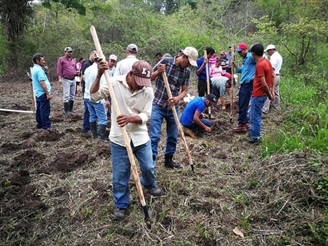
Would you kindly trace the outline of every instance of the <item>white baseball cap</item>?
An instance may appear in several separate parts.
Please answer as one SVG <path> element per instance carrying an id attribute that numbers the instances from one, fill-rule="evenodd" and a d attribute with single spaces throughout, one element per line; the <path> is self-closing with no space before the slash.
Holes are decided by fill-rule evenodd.
<path id="1" fill-rule="evenodd" d="M 113 60 L 117 61 L 117 56 L 113 54 L 109 56 L 109 60 Z"/>
<path id="2" fill-rule="evenodd" d="M 273 48 L 273 50 L 277 49 L 275 47 L 275 45 L 271 44 L 269 44 L 264 51 L 267 52 L 265 51 L 272 50 Z"/>
<path id="3" fill-rule="evenodd" d="M 198 52 L 195 48 L 191 47 L 187 47 L 182 51 L 184 55 L 188 56 L 189 60 L 189 63 L 193 66 L 197 66 L 197 62 L 196 62 L 198 58 Z"/>

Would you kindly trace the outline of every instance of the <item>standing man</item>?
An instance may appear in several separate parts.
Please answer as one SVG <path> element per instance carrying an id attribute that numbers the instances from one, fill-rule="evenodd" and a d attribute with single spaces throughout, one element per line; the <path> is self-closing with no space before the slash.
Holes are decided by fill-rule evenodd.
<path id="1" fill-rule="evenodd" d="M 114 77 L 115 71 L 116 71 L 116 67 L 115 65 L 117 61 L 117 56 L 113 54 L 112 53 L 109 57 L 108 63 L 109 69 L 108 68 L 109 75 L 110 77 Z"/>
<path id="2" fill-rule="evenodd" d="M 210 120 L 206 119 L 203 118 L 202 113 L 204 109 L 208 107 L 212 104 L 216 104 L 216 99 L 215 95 L 211 94 L 209 94 L 205 97 L 196 97 L 187 104 L 180 118 L 180 123 L 186 128 L 186 132 L 190 137 L 195 138 L 197 133 L 206 131 L 207 132 L 211 132 L 212 130 L 212 123 Z"/>
<path id="3" fill-rule="evenodd" d="M 197 67 L 196 74 L 198 77 L 198 93 L 200 97 L 203 97 L 206 93 L 207 95 L 207 82 L 206 69 L 206 65 L 211 57 L 215 52 L 215 51 L 213 48 L 209 47 L 207 48 L 206 49 L 207 55 L 207 59 L 204 58 L 204 56 L 200 57 L 197 61 Z M 208 66 L 208 75 L 210 75 L 210 66 Z"/>
<path id="4" fill-rule="evenodd" d="M 280 93 L 279 89 L 280 81 L 280 71 L 282 66 L 283 60 L 282 56 L 279 53 L 276 49 L 275 45 L 271 44 L 270 43 L 265 50 L 268 54 L 270 57 L 270 61 L 274 70 L 274 72 L 276 76 L 275 86 L 274 87 L 275 97 L 273 101 L 270 101 L 268 98 L 264 104 L 262 112 L 264 113 L 268 113 L 270 108 L 270 104 L 272 105 L 271 106 L 278 110 L 280 110 Z"/>
<path id="5" fill-rule="evenodd" d="M 137 45 L 133 44 L 129 44 L 126 49 L 126 51 L 127 57 L 119 62 L 117 64 L 116 70 L 114 74 L 114 77 L 121 76 L 119 75 L 124 75 L 129 72 L 130 72 L 133 64 L 138 60 L 136 57 L 138 52 L 138 48 Z"/>
<path id="6" fill-rule="evenodd" d="M 97 63 L 97 58 L 93 64 L 86 69 L 84 73 L 85 83 L 84 101 L 87 105 L 89 113 L 89 117 L 90 129 L 92 134 L 94 138 L 97 138 L 104 142 L 106 140 L 105 131 L 106 133 L 107 117 L 105 106 L 105 99 L 100 100 L 96 101 L 90 101 L 90 89 L 96 78 L 98 72 Z M 101 87 L 106 84 L 105 78 L 103 75 L 100 82 Z M 98 122 L 98 127 L 96 126 Z M 108 101 L 107 97 L 106 101 Z"/>
<path id="7" fill-rule="evenodd" d="M 72 58 L 72 53 L 73 51 L 71 47 L 65 47 L 64 51 L 65 55 L 59 58 L 57 62 L 57 74 L 59 82 L 63 87 L 63 94 L 64 112 L 65 114 L 69 114 L 73 112 L 73 108 L 75 95 L 76 85 L 75 76 L 79 76 L 79 74 L 76 70 L 74 61 Z"/>
<path id="8" fill-rule="evenodd" d="M 235 59 L 235 54 L 233 58 L 232 56 L 232 48 L 230 45 L 228 48 L 228 51 L 225 56 L 226 56 L 227 61 L 228 65 L 226 69 L 227 72 L 231 74 L 232 74 L 232 57 L 234 61 Z"/>
<path id="9" fill-rule="evenodd" d="M 89 55 L 89 59 L 82 65 L 81 72 L 81 76 L 82 94 L 84 98 L 85 88 L 85 71 L 88 67 L 92 65 L 95 59 L 97 53 L 95 49 L 92 49 Z M 89 132 L 90 131 L 90 127 L 89 118 L 90 118 L 89 111 L 87 105 L 87 104 L 83 98 L 84 104 L 83 123 L 83 128 L 82 132 L 85 133 Z"/>
<path id="10" fill-rule="evenodd" d="M 253 89 L 253 81 L 255 73 L 255 69 L 256 63 L 252 56 L 252 54 L 248 51 L 246 43 L 241 43 L 237 46 L 236 50 L 241 57 L 243 58 L 242 63 L 242 67 L 238 67 L 233 61 L 233 65 L 237 73 L 241 73 L 240 86 L 239 95 L 238 93 L 239 99 L 238 104 L 239 110 L 238 123 L 237 127 L 232 129 L 233 132 L 247 132 L 247 128 L 249 127 L 249 120 L 247 114 L 249 104 Z"/>
<path id="11" fill-rule="evenodd" d="M 161 189 L 156 185 L 155 172 L 155 163 L 152 159 L 151 145 L 147 128 L 147 122 L 150 117 L 154 95 L 150 80 L 152 71 L 152 67 L 145 61 L 138 61 L 133 64 L 131 71 L 122 76 L 116 77 L 111 80 L 114 92 L 118 102 L 118 106 L 121 114 L 117 116 L 113 106 L 111 117 L 110 144 L 112 160 L 113 178 L 113 191 L 115 207 L 114 216 L 117 218 L 124 218 L 126 210 L 130 202 L 130 194 L 129 185 L 131 166 L 122 133 L 120 128 L 125 126 L 130 139 L 131 148 L 139 163 L 142 175 L 140 180 L 142 185 L 154 196 L 161 196 Z M 98 74 L 90 90 L 91 96 L 91 100 L 95 101 L 109 96 L 109 89 L 106 84 L 100 87 L 100 80 L 103 74 L 108 67 L 108 63 L 102 60 L 98 66 Z"/>
<path id="12" fill-rule="evenodd" d="M 175 154 L 178 134 L 178 129 L 171 107 L 176 107 L 177 112 L 179 115 L 179 108 L 177 105 L 180 100 L 185 97 L 190 81 L 190 71 L 189 66 L 197 66 L 196 61 L 198 57 L 198 53 L 196 49 L 192 47 L 186 47 L 183 51 L 183 55 L 169 58 L 162 59 L 159 64 L 155 67 L 151 77 L 152 81 L 156 79 L 155 98 L 154 98 L 150 124 L 150 136 L 152 149 L 153 159 L 155 161 L 158 154 L 158 145 L 161 135 L 161 127 L 164 118 L 166 122 L 166 138 L 165 161 L 165 167 L 170 168 L 177 168 L 181 166 L 173 161 L 173 155 Z M 162 75 L 166 71 L 172 94 L 172 98 L 169 98 Z"/>
<path id="13" fill-rule="evenodd" d="M 156 59 L 156 62 L 158 62 L 163 58 L 163 54 L 161 52 L 157 52 L 155 55 Z"/>
<path id="14" fill-rule="evenodd" d="M 46 63 L 44 58 L 42 54 L 36 52 L 32 58 L 34 65 L 32 69 L 32 80 L 34 93 L 36 100 L 37 107 L 36 112 L 36 121 L 37 123 L 36 128 L 39 129 L 51 130 L 52 128 L 51 122 L 49 117 L 50 113 L 51 106 L 50 105 L 50 101 L 52 97 L 50 93 L 51 91 L 51 86 L 44 69 Z"/>
<path id="15" fill-rule="evenodd" d="M 273 100 L 274 98 L 273 79 L 275 79 L 275 75 L 273 72 L 272 66 L 269 60 L 263 57 L 264 49 L 263 44 L 254 44 L 251 49 L 251 53 L 253 57 L 256 62 L 256 68 L 254 80 L 251 100 L 250 115 L 250 136 L 251 138 L 250 143 L 254 144 L 260 141 L 261 132 L 262 114 L 262 109 L 264 102 L 268 99 Z"/>

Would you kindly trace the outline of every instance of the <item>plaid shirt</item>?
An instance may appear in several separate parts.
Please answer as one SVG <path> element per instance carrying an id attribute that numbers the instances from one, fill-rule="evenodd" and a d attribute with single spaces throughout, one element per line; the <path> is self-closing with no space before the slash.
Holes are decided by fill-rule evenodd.
<path id="1" fill-rule="evenodd" d="M 190 83 L 190 68 L 183 68 L 175 64 L 176 56 L 171 58 L 166 58 L 162 59 L 159 63 L 166 65 L 166 72 L 173 98 L 174 97 L 179 95 L 181 87 L 184 85 L 188 87 Z M 160 74 L 156 80 L 155 97 L 152 103 L 162 108 L 166 108 L 170 105 L 168 101 L 168 95 L 166 91 L 165 84 L 162 76 Z M 154 71 L 157 71 L 157 66 L 155 66 Z"/>

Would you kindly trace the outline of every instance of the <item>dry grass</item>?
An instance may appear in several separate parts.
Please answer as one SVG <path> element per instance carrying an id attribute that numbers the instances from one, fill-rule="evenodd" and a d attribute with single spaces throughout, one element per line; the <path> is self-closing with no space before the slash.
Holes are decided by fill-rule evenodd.
<path id="1" fill-rule="evenodd" d="M 309 153 L 297 153 L 277 154 L 270 157 L 261 157 L 260 152 L 261 146 L 249 145 L 247 135 L 233 134 L 230 130 L 231 124 L 227 113 L 219 113 L 215 120 L 215 129 L 212 133 L 196 139 L 187 138 L 195 167 L 195 174 L 191 171 L 181 142 L 174 159 L 187 166 L 179 170 L 168 170 L 163 167 L 164 132 L 160 148 L 160 155 L 157 162 L 157 177 L 159 185 L 165 194 L 157 199 L 144 192 L 153 224 L 151 230 L 147 230 L 134 183 L 131 180 L 131 204 L 126 218 L 122 221 L 115 220 L 112 215 L 114 209 L 111 180 L 111 162 L 107 150 L 108 146 L 83 136 L 80 132 L 82 123 L 80 118 L 62 118 L 61 91 L 57 84 L 53 84 L 56 98 L 53 102 L 53 117 L 56 130 L 50 137 L 59 138 L 55 141 L 47 141 L 42 132 L 33 129 L 34 123 L 33 115 L 1 113 L 0 123 L 1 129 L 1 148 L 0 167 L 2 175 L 0 190 L 0 240 L 2 245 L 185 245 L 311 245 L 316 244 L 309 225 L 321 222 L 324 216 L 322 208 L 324 204 L 313 188 L 313 184 L 321 177 L 328 174 L 325 166 L 328 162 L 328 157 Z M 22 83 L 12 84 L 0 84 L 1 92 L 0 102 L 2 107 L 12 108 L 15 104 L 29 105 L 29 94 L 20 90 Z M 263 132 L 278 130 L 287 112 L 271 113 L 264 119 Z M 81 98 L 76 98 L 77 115 L 83 111 Z M 235 227 L 239 227 L 244 235 L 244 239 L 232 232 Z M 69 169 L 64 169 L 60 164 L 65 165 Z"/>

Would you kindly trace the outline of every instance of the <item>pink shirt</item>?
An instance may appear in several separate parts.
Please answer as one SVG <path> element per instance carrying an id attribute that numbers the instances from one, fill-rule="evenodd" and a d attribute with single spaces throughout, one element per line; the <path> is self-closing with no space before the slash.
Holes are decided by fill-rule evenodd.
<path id="1" fill-rule="evenodd" d="M 63 56 L 59 58 L 57 62 L 57 76 L 60 76 L 67 79 L 74 79 L 76 73 L 77 73 L 73 59 L 69 59 L 65 56 Z"/>

